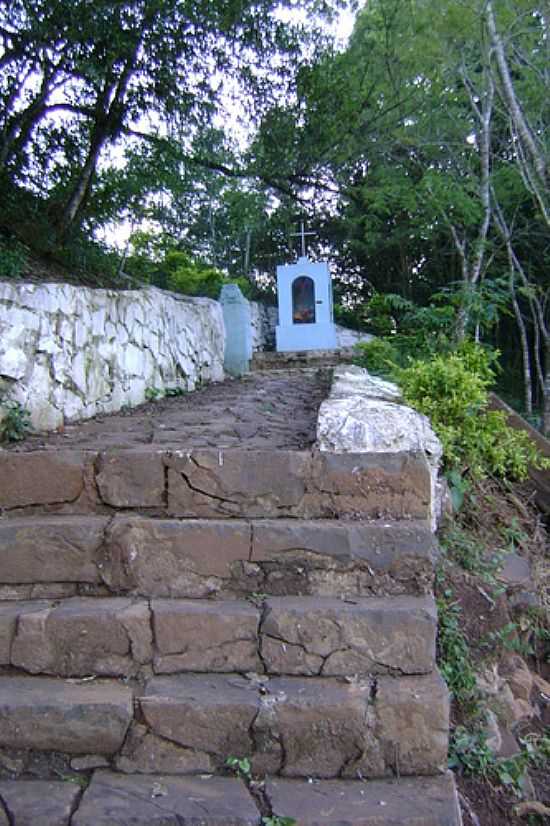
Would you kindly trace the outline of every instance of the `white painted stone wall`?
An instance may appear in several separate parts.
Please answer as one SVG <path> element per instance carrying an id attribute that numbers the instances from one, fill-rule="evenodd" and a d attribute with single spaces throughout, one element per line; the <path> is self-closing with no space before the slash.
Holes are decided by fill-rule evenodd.
<path id="1" fill-rule="evenodd" d="M 252 352 L 275 348 L 275 330 L 278 320 L 278 312 L 277 307 L 268 305 L 261 302 L 250 302 L 252 334 Z"/>
<path id="2" fill-rule="evenodd" d="M 125 405 L 134 406 L 146 400 L 145 389 L 179 386 L 191 390 L 200 382 L 222 380 L 225 333 L 220 303 L 209 299 L 185 297 L 153 288 L 121 292 L 79 287 L 63 284 L 22 284 L 0 283 L 0 395 L 9 390 L 10 397 L 30 410 L 33 427 L 37 429 L 53 429 L 68 421 L 119 410 Z"/>

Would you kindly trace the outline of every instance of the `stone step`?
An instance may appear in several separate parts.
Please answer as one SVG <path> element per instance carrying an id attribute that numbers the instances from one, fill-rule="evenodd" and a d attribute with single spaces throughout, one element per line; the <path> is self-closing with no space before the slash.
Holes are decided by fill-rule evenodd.
<path id="1" fill-rule="evenodd" d="M 15 752 L 20 772 L 28 771 L 27 761 L 37 752 L 71 756 L 93 756 L 92 765 L 110 760 L 125 773 L 149 773 L 192 774 L 224 771 L 228 756 L 249 757 L 257 774 L 280 774 L 287 777 L 364 778 L 436 774 L 446 766 L 448 730 L 448 692 L 438 673 L 424 676 L 361 679 L 351 675 L 348 679 L 244 676 L 236 674 L 158 676 L 148 680 L 134 701 L 130 687 L 112 680 L 72 681 L 41 677 L 0 676 L 0 740 L 3 752 Z"/>
<path id="2" fill-rule="evenodd" d="M 92 754 L 111 755 L 120 750 L 133 716 L 133 702 L 132 691 L 126 686 L 113 681 L 73 682 L 43 677 L 23 677 L 1 675 L 0 680 L 0 743 L 4 749 L 55 751 L 70 754 Z"/>
<path id="3" fill-rule="evenodd" d="M 248 594 L 347 596 L 428 593 L 431 589 L 437 545 L 426 521 L 371 522 L 335 520 L 187 520 L 161 519 L 121 515 L 116 517 L 40 515 L 0 520 L 0 599 L 57 599 L 78 594 L 111 595 L 129 593 L 150 597 L 195 598 L 220 596 L 236 597 Z"/>
<path id="4" fill-rule="evenodd" d="M 254 352 L 251 362 L 252 371 L 277 370 L 288 370 L 293 368 L 316 367 L 320 368 L 352 363 L 353 359 L 357 357 L 356 351 L 351 346 L 330 350 L 290 351 L 285 352 L 263 351 Z"/>
<path id="5" fill-rule="evenodd" d="M 202 448 L 173 451 L 155 448 L 102 452 L 70 450 L 43 450 L 0 453 L 0 507 L 5 513 L 16 516 L 44 512 L 87 514 L 131 509 L 156 515 L 190 518 L 303 518 L 308 519 L 345 518 L 429 519 L 430 513 L 431 489 L 429 466 L 424 455 L 407 453 L 339 454 L 318 451 Z"/>
<path id="6" fill-rule="evenodd" d="M 135 676 L 151 665 L 156 674 L 191 672 L 265 672 L 273 675 L 344 676 L 351 674 L 421 674 L 431 672 L 435 666 L 436 609 L 433 598 L 400 596 L 391 598 L 358 598 L 346 601 L 324 597 L 268 597 L 263 604 L 231 600 L 188 600 L 172 599 L 134 600 L 122 597 L 106 598 L 75 597 L 57 602 L 43 600 L 0 603 L 0 664 L 33 673 L 69 677 L 88 676 Z"/>
<path id="7" fill-rule="evenodd" d="M 83 794 L 77 785 L 59 781 L 51 782 L 34 780 L 0 781 L 0 826 L 31 824 L 37 826 L 172 826 L 260 826 L 262 819 L 258 804 L 239 779 L 212 777 L 185 778 L 162 775 L 146 777 L 121 775 L 106 771 L 95 772 L 90 784 Z M 461 821 L 453 775 L 447 774 L 439 777 L 403 779 L 399 782 L 377 781 L 323 781 L 312 784 L 305 781 L 268 779 L 264 794 L 265 802 L 275 818 L 292 818 L 298 826 L 429 826 L 460 826 Z"/>
<path id="8" fill-rule="evenodd" d="M 297 826 L 376 826 L 462 826 L 459 803 L 453 777 L 450 772 L 438 777 L 414 778 L 403 779 L 398 782 L 378 781 L 361 782 L 340 780 L 311 783 L 293 780 L 268 779 L 265 792 L 274 816 L 291 817 L 295 819 Z"/>
<path id="9" fill-rule="evenodd" d="M 445 684 L 437 673 L 425 676 L 396 678 L 385 676 L 362 680 L 350 675 L 348 679 L 283 677 L 265 680 L 234 675 L 183 675 L 152 678 L 138 702 L 144 726 L 128 737 L 119 767 L 134 771 L 159 770 L 151 757 L 157 749 L 161 761 L 166 757 L 163 745 L 167 740 L 175 760 L 178 753 L 187 770 L 196 772 L 221 770 L 229 756 L 250 757 L 254 771 L 291 777 L 348 778 L 439 773 L 446 767 L 448 736 L 448 694 Z"/>

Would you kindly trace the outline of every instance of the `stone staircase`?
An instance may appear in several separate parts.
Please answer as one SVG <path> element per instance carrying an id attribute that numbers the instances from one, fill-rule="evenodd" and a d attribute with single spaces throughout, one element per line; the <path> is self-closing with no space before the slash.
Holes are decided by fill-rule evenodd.
<path id="1" fill-rule="evenodd" d="M 437 548 L 429 528 L 430 476 L 425 457 L 411 454 L 342 455 L 303 450 L 212 449 L 166 450 L 153 445 L 125 450 L 36 449 L 29 452 L 0 451 L 0 741 L 0 826 L 258 826 L 294 818 L 299 826 L 460 826 L 460 817 L 452 776 L 445 772 L 448 740 L 448 693 L 435 667 L 436 610 L 431 590 Z M 252 779 L 230 776 L 227 759 L 249 759 Z"/>

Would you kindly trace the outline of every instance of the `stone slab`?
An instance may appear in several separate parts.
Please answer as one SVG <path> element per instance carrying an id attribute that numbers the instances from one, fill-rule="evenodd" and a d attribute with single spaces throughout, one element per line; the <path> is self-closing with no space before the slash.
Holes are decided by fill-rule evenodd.
<path id="1" fill-rule="evenodd" d="M 149 608 L 146 603 L 134 603 L 129 598 L 77 598 L 64 601 L 57 605 L 45 605 L 41 611 L 37 610 L 21 612 L 11 650 L 11 664 L 34 674 L 43 673 L 65 676 L 101 675 L 106 676 L 129 676 L 136 672 L 140 665 L 152 661 L 152 637 Z"/>
<path id="2" fill-rule="evenodd" d="M 360 680 L 352 676 L 347 680 L 286 677 L 271 679 L 268 684 L 269 695 L 255 728 L 270 725 L 275 732 L 284 758 L 277 772 L 289 777 L 355 777 L 359 776 L 375 778 L 394 775 L 436 774 L 444 769 L 447 757 L 449 709 L 447 688 L 438 674 L 425 676 L 400 678 L 380 677 L 375 680 Z"/>
<path id="3" fill-rule="evenodd" d="M 81 788 L 73 783 L 53 781 L 29 780 L 6 780 L 0 782 L 0 800 L 9 812 L 11 817 L 10 823 L 14 826 L 69 826 L 71 815 L 76 805 L 81 792 Z"/>
<path id="4" fill-rule="evenodd" d="M 162 452 L 129 451 L 100 454 L 96 469 L 96 481 L 101 500 L 106 504 L 118 508 L 162 507 L 165 503 L 165 477 Z"/>
<path id="5" fill-rule="evenodd" d="M 168 469 L 168 511 L 171 516 L 204 518 L 229 517 L 263 517 L 290 514 L 300 507 L 305 494 L 306 480 L 310 474 L 311 452 L 280 450 L 233 450 L 199 449 L 192 451 L 175 453 L 165 461 Z"/>
<path id="6" fill-rule="evenodd" d="M 16 630 L 19 618 L 29 612 L 41 611 L 51 606 L 49 602 L 37 601 L 21 602 L 19 601 L 0 602 L 0 665 L 10 665 L 12 645 Z"/>
<path id="7" fill-rule="evenodd" d="M 437 774 L 446 766 L 448 737 L 448 692 L 438 674 L 418 677 L 359 679 L 351 675 L 348 679 L 283 677 L 246 679 L 238 675 L 182 675 L 152 678 L 139 701 L 144 723 L 155 736 L 210 757 L 215 768 L 222 768 L 229 754 L 250 758 L 255 773 L 281 774 L 288 777 L 386 777 L 394 775 Z"/>
<path id="8" fill-rule="evenodd" d="M 244 672 L 262 670 L 258 652 L 258 636 L 259 610 L 246 602 L 227 601 L 154 600 L 151 605 L 156 646 L 154 669 L 156 673 L 174 673 L 182 671 L 213 672 Z"/>
<path id="9" fill-rule="evenodd" d="M 253 801 L 242 782 L 236 779 L 216 777 L 202 778 L 181 778 L 159 775 L 151 777 L 117 775 L 109 772 L 96 772 L 89 787 L 85 792 L 77 812 L 73 817 L 72 826 L 156 826 L 231 826 L 260 826 L 261 817 Z"/>
<path id="10" fill-rule="evenodd" d="M 145 726 L 135 722 L 130 728 L 122 749 L 115 759 L 115 765 L 118 771 L 130 774 L 138 773 L 147 774 L 168 773 L 174 775 L 185 775 L 201 773 L 212 773 L 215 768 L 215 763 L 207 753 L 193 749 L 189 749 L 151 733 Z"/>
<path id="11" fill-rule="evenodd" d="M 313 784 L 302 781 L 269 778 L 266 783 L 266 794 L 275 815 L 281 817 L 293 817 L 300 826 L 461 826 L 462 822 L 453 775 L 449 772 L 443 776 L 430 778 L 402 779 L 398 782 L 380 781 L 367 782 L 338 780 L 334 781 L 323 781 Z"/>
<path id="12" fill-rule="evenodd" d="M 81 684 L 41 677 L 11 677 L 3 676 L 0 680 L 0 742 L 7 748 L 29 749 L 66 752 L 72 754 L 114 754 L 120 747 L 133 714 L 132 691 L 127 687 L 113 682 L 101 681 Z"/>
<path id="13" fill-rule="evenodd" d="M 429 466 L 423 454 L 407 452 L 385 453 L 314 453 L 311 488 L 316 491 L 320 502 L 320 515 L 326 515 L 331 512 L 339 518 L 348 517 L 370 519 L 392 518 L 397 519 L 430 519 L 432 494 L 431 478 Z"/>
<path id="14" fill-rule="evenodd" d="M 401 678 L 381 677 L 377 680 L 375 703 L 376 713 L 376 737 L 380 746 L 386 773 L 409 775 L 427 775 L 441 773 L 447 766 L 449 727 L 449 694 L 446 684 L 437 671 L 429 675 L 418 677 L 405 677 Z"/>
<path id="15" fill-rule="evenodd" d="M 169 597 L 209 597 L 222 589 L 232 574 L 233 565 L 249 558 L 250 552 L 250 526 L 242 522 L 188 520 L 184 521 L 120 517 L 114 521 L 108 532 L 105 578 L 113 590 L 134 592 L 148 596 Z"/>
<path id="16" fill-rule="evenodd" d="M 268 673 L 313 676 L 343 676 L 357 674 L 383 674 L 387 673 L 420 674 L 431 672 L 435 666 L 435 642 L 437 626 L 437 615 L 434 599 L 429 597 L 402 597 L 347 600 L 310 597 L 268 598 L 261 626 L 262 659 Z"/>
<path id="17" fill-rule="evenodd" d="M 191 518 L 273 518 L 296 517 L 307 518 L 356 517 L 368 518 L 425 519 L 430 517 L 432 491 L 430 471 L 424 455 L 408 453 L 367 454 L 340 454 L 305 451 L 288 451 L 246 450 L 238 448 L 229 450 L 201 449 L 177 452 L 164 458 L 168 471 L 168 513 L 172 516 Z"/>
<path id="18" fill-rule="evenodd" d="M 256 686 L 238 675 L 179 675 L 167 677 L 156 677 L 149 681 L 144 694 L 139 701 L 144 720 L 153 733 L 180 745 L 210 755 L 219 767 L 223 766 L 228 756 L 233 755 L 243 756 L 251 753 L 253 748 L 251 727 L 259 708 L 259 698 Z"/>
<path id="19" fill-rule="evenodd" d="M 437 544 L 426 521 L 390 521 L 380 520 L 375 523 L 332 520 L 282 520 L 257 520 L 253 525 L 251 563 L 257 566 L 261 575 L 256 587 L 257 591 L 279 595 L 306 594 L 324 596 L 343 596 L 430 593 L 432 584 L 434 565 L 437 555 Z"/>
<path id="20" fill-rule="evenodd" d="M 54 453 L 47 451 L 37 451 L 30 453 L 0 452 L 0 508 L 10 509 L 23 507 L 53 505 L 74 502 L 84 493 L 86 470 L 86 466 L 94 457 L 77 451 L 65 451 L 61 450 Z"/>
<path id="21" fill-rule="evenodd" d="M 360 765 L 355 766 L 365 750 L 365 741 L 374 722 L 370 714 L 371 686 L 368 680 L 352 684 L 332 679 L 271 678 L 268 685 L 269 695 L 262 700 L 262 709 L 255 725 L 259 735 L 256 739 L 267 753 L 262 756 L 262 766 L 271 774 L 279 773 L 289 777 L 312 777 L 329 778 L 338 777 L 348 767 L 355 774 Z"/>
<path id="22" fill-rule="evenodd" d="M 98 567 L 99 555 L 107 520 L 101 517 L 89 516 L 74 517 L 70 516 L 38 516 L 3 520 L 0 524 L 0 582 L 5 584 L 14 583 L 80 582 L 97 583 L 102 581 Z"/>

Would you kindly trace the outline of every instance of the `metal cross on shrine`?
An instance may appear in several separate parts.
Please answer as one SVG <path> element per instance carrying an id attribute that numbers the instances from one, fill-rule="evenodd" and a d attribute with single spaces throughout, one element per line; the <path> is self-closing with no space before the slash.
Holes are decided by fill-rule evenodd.
<path id="1" fill-rule="evenodd" d="M 300 232 L 296 233 L 291 233 L 291 237 L 301 237 L 301 253 L 302 257 L 306 257 L 306 245 L 305 240 L 306 236 L 312 236 L 317 234 L 312 231 L 309 232 L 305 231 L 304 223 L 303 220 L 300 224 Z"/>

